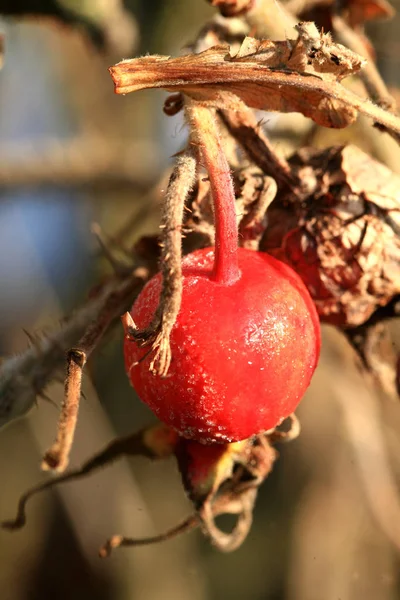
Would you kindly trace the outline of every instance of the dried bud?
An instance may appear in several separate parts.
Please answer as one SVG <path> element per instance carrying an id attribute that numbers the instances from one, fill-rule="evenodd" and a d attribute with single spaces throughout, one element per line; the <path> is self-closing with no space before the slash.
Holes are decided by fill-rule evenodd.
<path id="1" fill-rule="evenodd" d="M 354 146 L 328 148 L 324 150 L 305 149 L 294 155 L 290 162 L 302 181 L 309 186 L 306 198 L 279 195 L 268 210 L 268 227 L 259 247 L 292 266 L 304 280 L 315 302 L 322 321 L 345 327 L 353 327 L 364 323 L 377 307 L 386 305 L 400 290 L 400 178 Z"/>

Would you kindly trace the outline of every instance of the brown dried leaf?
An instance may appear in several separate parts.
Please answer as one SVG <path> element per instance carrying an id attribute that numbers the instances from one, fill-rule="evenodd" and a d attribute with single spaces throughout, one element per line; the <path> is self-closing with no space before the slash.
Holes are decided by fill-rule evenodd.
<path id="1" fill-rule="evenodd" d="M 215 46 L 198 54 L 172 58 L 161 56 L 152 56 L 123 61 L 110 69 L 115 85 L 116 93 L 123 94 L 147 88 L 159 87 L 172 91 L 181 91 L 195 99 L 222 109 L 239 110 L 244 103 L 253 108 L 271 111 L 288 112 L 300 112 L 323 126 L 339 128 L 347 126 L 355 120 L 358 106 L 352 105 L 341 97 L 345 91 L 339 84 L 342 78 L 357 72 L 363 65 L 364 59 L 340 45 L 333 43 L 329 34 L 320 34 L 313 23 L 300 23 L 297 27 L 299 39 L 279 42 L 246 38 L 236 56 L 231 56 L 227 45 Z"/>
<path id="2" fill-rule="evenodd" d="M 379 307 L 387 305 L 400 291 L 400 178 L 386 167 L 374 160 L 353 145 L 319 150 L 304 148 L 291 158 L 291 163 L 301 179 L 309 182 L 309 197 L 297 198 L 287 193 L 278 197 L 268 211 L 268 227 L 259 248 L 289 264 L 300 274 L 310 291 L 322 321 L 344 327 L 356 327 L 365 323 Z"/>

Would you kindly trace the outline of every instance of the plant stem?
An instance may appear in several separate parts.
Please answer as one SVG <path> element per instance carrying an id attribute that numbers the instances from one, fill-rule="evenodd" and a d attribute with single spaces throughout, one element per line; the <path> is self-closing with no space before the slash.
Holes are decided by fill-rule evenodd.
<path id="1" fill-rule="evenodd" d="M 202 160 L 209 176 L 214 208 L 215 234 L 215 254 L 213 274 L 213 279 L 224 284 L 230 284 L 236 281 L 240 276 L 238 264 L 238 236 L 236 218 L 234 189 L 229 166 L 220 139 L 216 120 L 212 111 L 190 100 L 187 105 L 186 112 L 191 129 L 191 142 L 199 148 Z"/>

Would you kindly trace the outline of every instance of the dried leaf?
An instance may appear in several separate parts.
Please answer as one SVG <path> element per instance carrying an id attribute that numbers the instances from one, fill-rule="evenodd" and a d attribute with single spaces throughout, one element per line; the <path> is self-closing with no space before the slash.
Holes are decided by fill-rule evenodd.
<path id="1" fill-rule="evenodd" d="M 297 198 L 288 193 L 278 196 L 268 211 L 268 227 L 259 248 L 289 264 L 301 275 L 313 298 L 322 321 L 344 327 L 356 327 L 366 322 L 378 307 L 387 305 L 400 291 L 400 178 L 386 167 L 374 160 L 353 145 L 319 150 L 303 148 L 289 160 L 301 179 L 309 183 L 309 193 L 307 197 Z"/>
<path id="2" fill-rule="evenodd" d="M 146 88 L 159 87 L 172 91 L 181 91 L 193 98 L 219 108 L 237 110 L 243 106 L 243 102 L 252 108 L 283 112 L 300 112 L 323 126 L 340 128 L 352 123 L 357 115 L 357 109 L 341 99 L 342 86 L 337 83 L 345 77 L 358 71 L 364 63 L 364 59 L 340 45 L 333 43 L 329 34 L 320 34 L 313 23 L 302 23 L 297 26 L 299 36 L 297 40 L 278 42 L 267 40 L 262 41 L 247 37 L 236 56 L 231 56 L 227 45 L 215 46 L 198 54 L 172 58 L 161 56 L 152 56 L 123 61 L 110 69 L 115 85 L 115 91 L 122 94 Z"/>

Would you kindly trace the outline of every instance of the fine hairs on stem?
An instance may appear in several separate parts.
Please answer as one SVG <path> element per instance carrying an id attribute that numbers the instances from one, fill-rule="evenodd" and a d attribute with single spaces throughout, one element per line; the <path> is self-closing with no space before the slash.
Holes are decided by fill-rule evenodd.
<path id="1" fill-rule="evenodd" d="M 142 346 L 150 345 L 155 354 L 150 364 L 150 369 L 156 374 L 163 377 L 167 375 L 171 360 L 170 335 L 180 309 L 182 293 L 182 256 L 181 241 L 184 204 L 194 184 L 197 168 L 196 156 L 199 155 L 209 176 L 214 206 L 215 228 L 215 251 L 214 278 L 221 283 L 230 284 L 237 280 L 240 276 L 237 259 L 238 237 L 235 208 L 235 195 L 229 166 L 220 139 L 214 112 L 192 101 L 188 101 L 186 115 L 190 128 L 190 143 L 194 147 L 178 156 L 175 167 L 170 179 L 164 203 L 161 224 L 161 268 L 163 280 L 159 305 L 151 323 L 147 328 L 139 331 L 129 314 L 124 315 L 123 320 L 126 336 Z"/>
<path id="2" fill-rule="evenodd" d="M 238 239 L 235 206 L 235 197 L 232 179 L 229 166 L 220 139 L 216 119 L 213 111 L 190 100 L 186 108 L 186 114 L 191 130 L 191 143 L 198 147 L 205 168 L 209 176 L 214 208 L 215 236 L 215 257 L 213 278 L 217 281 L 226 284 L 234 283 L 240 276 L 237 257 Z"/>

